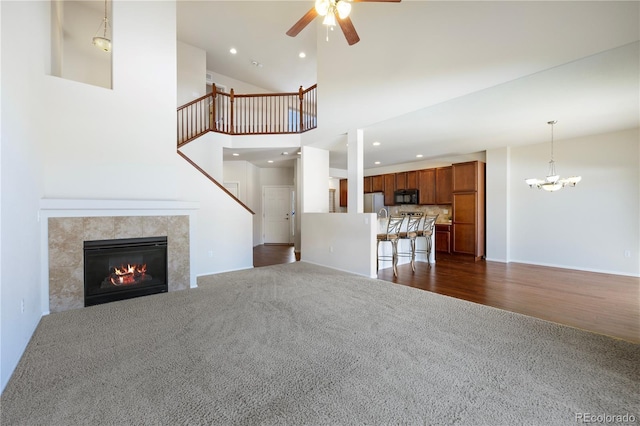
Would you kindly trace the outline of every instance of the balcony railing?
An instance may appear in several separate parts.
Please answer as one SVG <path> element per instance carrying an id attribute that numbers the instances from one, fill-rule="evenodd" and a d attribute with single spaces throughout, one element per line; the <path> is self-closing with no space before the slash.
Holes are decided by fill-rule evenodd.
<path id="1" fill-rule="evenodd" d="M 232 88 L 229 93 L 217 91 L 214 84 L 212 92 L 178 108 L 177 110 L 178 146 L 183 145 L 209 131 L 235 135 L 280 134 L 295 134 L 305 132 L 317 127 L 317 84 L 307 89 L 300 88 L 298 92 L 269 94 L 235 94 Z"/>

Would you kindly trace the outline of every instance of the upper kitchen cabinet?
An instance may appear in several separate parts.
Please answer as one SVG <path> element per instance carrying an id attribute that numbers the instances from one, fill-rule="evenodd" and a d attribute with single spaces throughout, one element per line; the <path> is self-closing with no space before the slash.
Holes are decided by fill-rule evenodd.
<path id="1" fill-rule="evenodd" d="M 384 180 L 383 175 L 374 175 L 376 176 L 371 176 L 371 192 L 383 192 L 384 190 Z"/>
<path id="2" fill-rule="evenodd" d="M 363 192 L 365 193 L 369 193 L 374 192 L 372 189 L 372 177 L 370 176 L 368 176 L 363 178 Z"/>
<path id="3" fill-rule="evenodd" d="M 460 163 L 453 164 L 453 192 L 477 191 L 480 182 L 484 182 L 484 163 L 476 161 Z"/>
<path id="4" fill-rule="evenodd" d="M 395 173 L 395 189 L 398 190 L 408 189 L 407 182 L 407 172 L 397 172 L 399 173 Z"/>
<path id="5" fill-rule="evenodd" d="M 348 191 L 348 183 L 347 179 L 341 179 L 339 182 L 339 186 L 340 206 L 343 207 L 347 207 Z"/>
<path id="6" fill-rule="evenodd" d="M 447 167 L 441 167 L 435 169 L 435 183 L 436 187 L 435 194 L 436 199 L 435 202 L 437 204 L 452 204 L 453 200 L 452 199 L 452 165 Z"/>
<path id="7" fill-rule="evenodd" d="M 406 188 L 404 189 L 418 189 L 419 184 L 418 183 L 418 171 L 410 171 L 406 172 Z"/>
<path id="8" fill-rule="evenodd" d="M 406 172 L 399 172 L 395 174 L 395 190 L 412 189 L 418 189 L 418 171 L 408 171 Z"/>
<path id="9" fill-rule="evenodd" d="M 436 169 L 424 169 L 418 171 L 418 185 L 417 189 L 419 190 L 419 204 L 436 204 Z"/>
<path id="10" fill-rule="evenodd" d="M 384 206 L 390 206 L 395 205 L 394 193 L 396 189 L 396 173 L 392 173 L 383 175 L 384 185 Z"/>

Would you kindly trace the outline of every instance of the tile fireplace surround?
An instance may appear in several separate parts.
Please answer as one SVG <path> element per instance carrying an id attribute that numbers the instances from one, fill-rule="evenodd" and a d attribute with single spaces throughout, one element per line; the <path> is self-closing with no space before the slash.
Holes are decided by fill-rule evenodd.
<path id="1" fill-rule="evenodd" d="M 92 200 L 41 200 L 41 212 L 45 216 L 42 221 L 46 240 L 43 256 L 47 291 L 43 290 L 43 312 L 60 312 L 84 307 L 84 262 L 83 247 L 84 241 L 157 236 L 167 236 L 168 276 L 168 291 L 187 289 L 195 284 L 195 280 L 191 278 L 190 257 L 192 239 L 190 235 L 190 217 L 198 203 Z"/>

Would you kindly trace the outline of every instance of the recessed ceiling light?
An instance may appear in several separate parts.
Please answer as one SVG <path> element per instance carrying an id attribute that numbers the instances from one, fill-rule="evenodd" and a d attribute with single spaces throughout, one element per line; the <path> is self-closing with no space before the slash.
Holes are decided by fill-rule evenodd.
<path id="1" fill-rule="evenodd" d="M 234 55 L 237 54 L 237 50 L 236 49 L 232 47 L 233 48 L 230 48 L 229 52 Z"/>
<path id="2" fill-rule="evenodd" d="M 241 154 L 237 153 L 232 153 L 232 155 L 237 157 L 238 156 Z"/>
<path id="3" fill-rule="evenodd" d="M 377 165 L 381 164 L 381 162 L 379 161 L 375 161 L 374 164 Z"/>
<path id="4" fill-rule="evenodd" d="M 422 154 L 418 154 L 417 153 L 416 158 L 423 158 L 423 155 Z"/>
<path id="5" fill-rule="evenodd" d="M 251 64 L 254 66 L 258 68 L 262 68 L 263 66 L 264 65 L 259 62 L 255 60 L 253 60 L 252 59 Z"/>
<path id="6" fill-rule="evenodd" d="M 299 54 L 299 58 L 305 58 L 306 56 L 305 52 L 300 52 Z"/>
<path id="7" fill-rule="evenodd" d="M 286 152 L 282 152 L 281 155 L 288 155 L 289 153 L 285 151 Z"/>
<path id="8" fill-rule="evenodd" d="M 299 152 L 298 150 L 297 155 L 301 155 L 302 154 L 300 150 Z"/>
<path id="9" fill-rule="evenodd" d="M 268 160 L 268 163 L 272 163 L 275 161 L 271 160 Z"/>
<path id="10" fill-rule="evenodd" d="M 380 142 L 376 141 L 377 142 L 373 142 L 373 146 L 379 146 L 380 144 Z"/>

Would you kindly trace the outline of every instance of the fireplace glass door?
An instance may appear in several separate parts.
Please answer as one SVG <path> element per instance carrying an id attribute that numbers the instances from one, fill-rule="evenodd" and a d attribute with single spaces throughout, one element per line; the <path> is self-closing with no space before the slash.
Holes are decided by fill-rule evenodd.
<path id="1" fill-rule="evenodd" d="M 88 306 L 168 291 L 167 272 L 167 237 L 140 238 L 90 241 L 84 241 L 84 268 L 85 306 Z"/>

